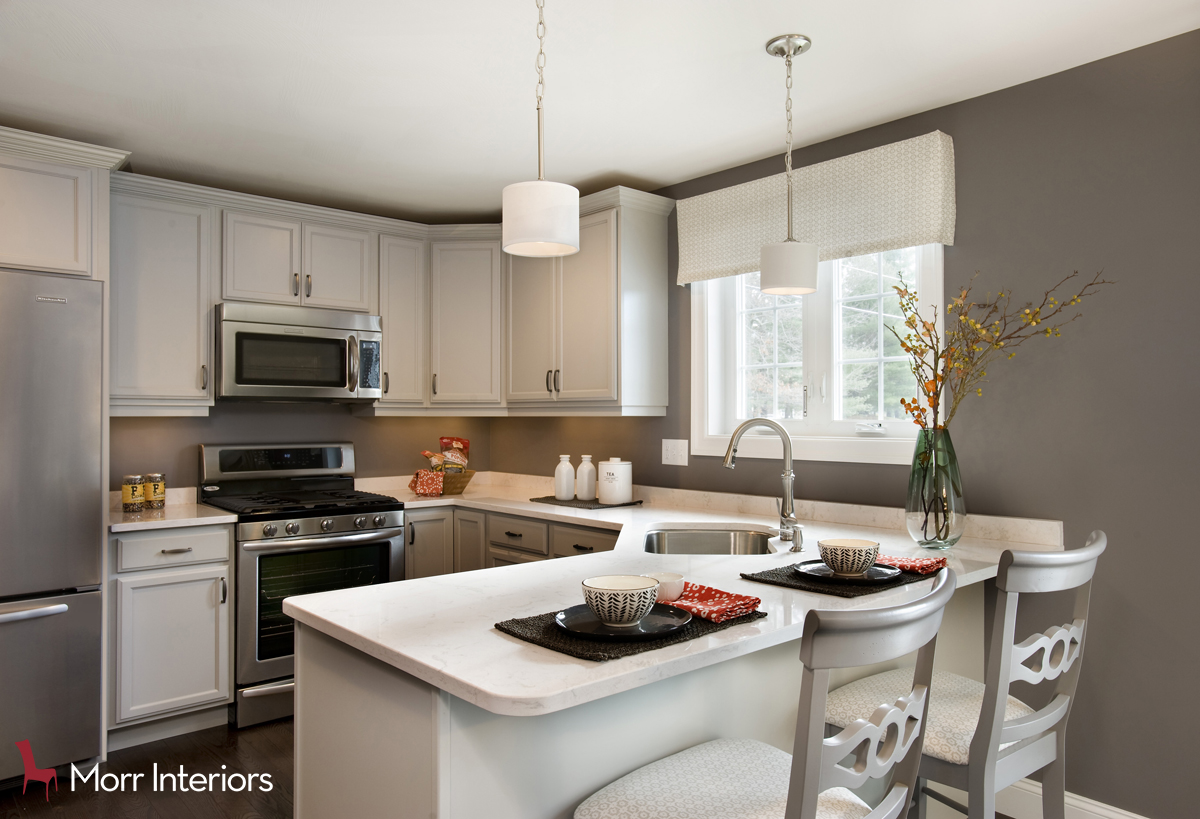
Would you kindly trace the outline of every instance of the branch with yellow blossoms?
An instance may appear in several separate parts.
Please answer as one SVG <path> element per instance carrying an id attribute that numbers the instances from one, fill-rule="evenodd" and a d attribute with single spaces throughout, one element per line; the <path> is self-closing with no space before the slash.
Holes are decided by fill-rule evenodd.
<path id="1" fill-rule="evenodd" d="M 910 367 L 916 379 L 920 396 L 901 400 L 902 406 L 918 426 L 927 429 L 944 429 L 953 418 L 963 398 L 973 392 L 980 396 L 989 363 L 998 356 L 1009 359 L 1015 357 L 1017 347 L 1033 337 L 1061 337 L 1061 328 L 1079 318 L 1081 313 L 1068 316 L 1070 309 L 1104 285 L 1111 284 L 1098 273 L 1081 287 L 1060 299 L 1058 293 L 1080 275 L 1077 270 L 1047 290 L 1039 303 L 1028 302 L 1016 308 L 1012 306 L 1011 293 L 1002 291 L 979 302 L 971 300 L 972 287 L 963 288 L 946 308 L 947 326 L 943 334 L 937 330 L 937 311 L 935 307 L 932 321 L 923 320 L 919 312 L 916 294 L 903 285 L 894 288 L 898 294 L 903 323 L 900 328 L 888 327 L 911 360 Z"/>

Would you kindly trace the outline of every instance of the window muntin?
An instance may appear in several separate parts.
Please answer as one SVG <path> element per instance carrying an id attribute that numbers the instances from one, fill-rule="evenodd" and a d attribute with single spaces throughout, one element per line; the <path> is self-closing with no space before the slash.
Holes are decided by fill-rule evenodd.
<path id="1" fill-rule="evenodd" d="M 801 296 L 774 296 L 761 293 L 758 272 L 737 276 L 737 418 L 764 417 L 775 419 L 800 418 L 803 412 L 803 316 L 804 304 Z"/>

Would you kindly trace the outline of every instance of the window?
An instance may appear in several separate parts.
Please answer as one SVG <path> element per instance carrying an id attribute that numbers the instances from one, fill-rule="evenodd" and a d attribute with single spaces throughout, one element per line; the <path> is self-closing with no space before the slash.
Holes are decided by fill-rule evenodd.
<path id="1" fill-rule="evenodd" d="M 892 288 L 903 281 L 917 289 L 924 313 L 939 302 L 942 289 L 942 245 L 929 245 L 824 262 L 820 267 L 817 293 L 804 296 L 769 296 L 759 292 L 757 272 L 692 284 L 692 450 L 698 454 L 723 454 L 734 427 L 750 417 L 769 417 L 790 431 L 795 457 L 807 459 L 908 464 L 916 429 L 898 402 L 917 394 L 907 359 L 888 327 L 901 321 L 897 296 Z M 749 434 L 744 438 L 738 454 L 750 457 L 778 457 L 782 450 L 776 436 Z"/>

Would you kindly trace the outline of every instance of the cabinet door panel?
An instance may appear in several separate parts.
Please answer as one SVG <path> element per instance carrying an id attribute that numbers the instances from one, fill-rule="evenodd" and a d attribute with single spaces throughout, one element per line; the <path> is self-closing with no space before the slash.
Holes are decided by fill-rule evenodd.
<path id="1" fill-rule="evenodd" d="M 117 720 L 126 720 L 203 703 L 229 699 L 229 611 L 232 601 L 228 563 L 210 567 L 178 571 L 149 572 L 118 577 Z"/>
<path id="2" fill-rule="evenodd" d="M 431 248 L 430 314 L 430 352 L 432 388 L 431 401 L 436 404 L 459 403 L 500 403 L 502 293 L 499 242 L 461 242 L 457 243 L 432 243 Z"/>
<path id="3" fill-rule="evenodd" d="M 424 242 L 384 235 L 380 237 L 380 306 L 383 325 L 384 348 L 382 358 L 385 391 L 380 403 L 423 403 L 427 392 L 427 336 L 425 320 L 427 313 L 427 273 Z"/>
<path id="4" fill-rule="evenodd" d="M 303 303 L 310 306 L 334 308 L 367 312 L 369 304 L 368 282 L 370 233 L 366 232 L 306 222 L 303 226 Z"/>
<path id="5" fill-rule="evenodd" d="M 16 268 L 88 275 L 91 270 L 91 173 L 88 169 L 56 165 L 12 157 L 4 157 L 0 162 L 0 265 Z"/>
<path id="6" fill-rule="evenodd" d="M 407 536 L 405 551 L 406 579 L 434 576 L 454 572 L 453 537 L 453 509 L 448 509 L 406 512 Z"/>
<path id="7" fill-rule="evenodd" d="M 301 252 L 301 223 L 246 212 L 226 211 L 224 215 L 224 264 L 223 293 L 225 298 L 291 304 L 301 304 L 300 262 Z"/>
<path id="8" fill-rule="evenodd" d="M 486 517 L 484 513 L 455 509 L 454 514 L 454 570 L 458 572 L 475 570 L 484 568 L 486 564 L 486 552 L 487 548 L 485 523 Z"/>
<path id="9" fill-rule="evenodd" d="M 111 393 L 112 397 L 207 398 L 212 375 L 209 361 L 209 275 L 210 211 L 206 207 L 116 193 L 111 197 Z"/>
<path id="10" fill-rule="evenodd" d="M 562 258 L 560 325 L 561 389 L 556 398 L 563 400 L 617 399 L 617 324 L 618 314 L 617 215 L 615 209 L 583 217 L 580 221 L 580 253 Z"/>
<path id="11" fill-rule="evenodd" d="M 560 262 L 556 259 L 510 256 L 508 284 L 508 378 L 507 395 L 509 401 L 551 401 L 554 396 L 551 374 L 557 362 L 557 275 Z"/>

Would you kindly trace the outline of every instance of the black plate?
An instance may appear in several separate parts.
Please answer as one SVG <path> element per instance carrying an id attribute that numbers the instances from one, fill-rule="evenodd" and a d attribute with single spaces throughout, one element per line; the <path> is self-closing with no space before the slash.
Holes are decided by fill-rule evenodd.
<path id="1" fill-rule="evenodd" d="M 648 614 L 635 625 L 624 627 L 609 626 L 599 620 L 586 604 L 575 605 L 556 614 L 555 621 L 558 626 L 571 634 L 590 639 L 606 641 L 639 641 L 664 637 L 680 629 L 691 621 L 692 615 L 687 611 L 657 602 Z"/>
<path id="2" fill-rule="evenodd" d="M 902 572 L 898 568 L 877 563 L 872 565 L 863 575 L 847 577 L 835 575 L 833 571 L 820 560 L 813 560 L 794 565 L 795 570 L 808 578 L 855 585 L 874 585 L 886 583 L 895 580 Z"/>

